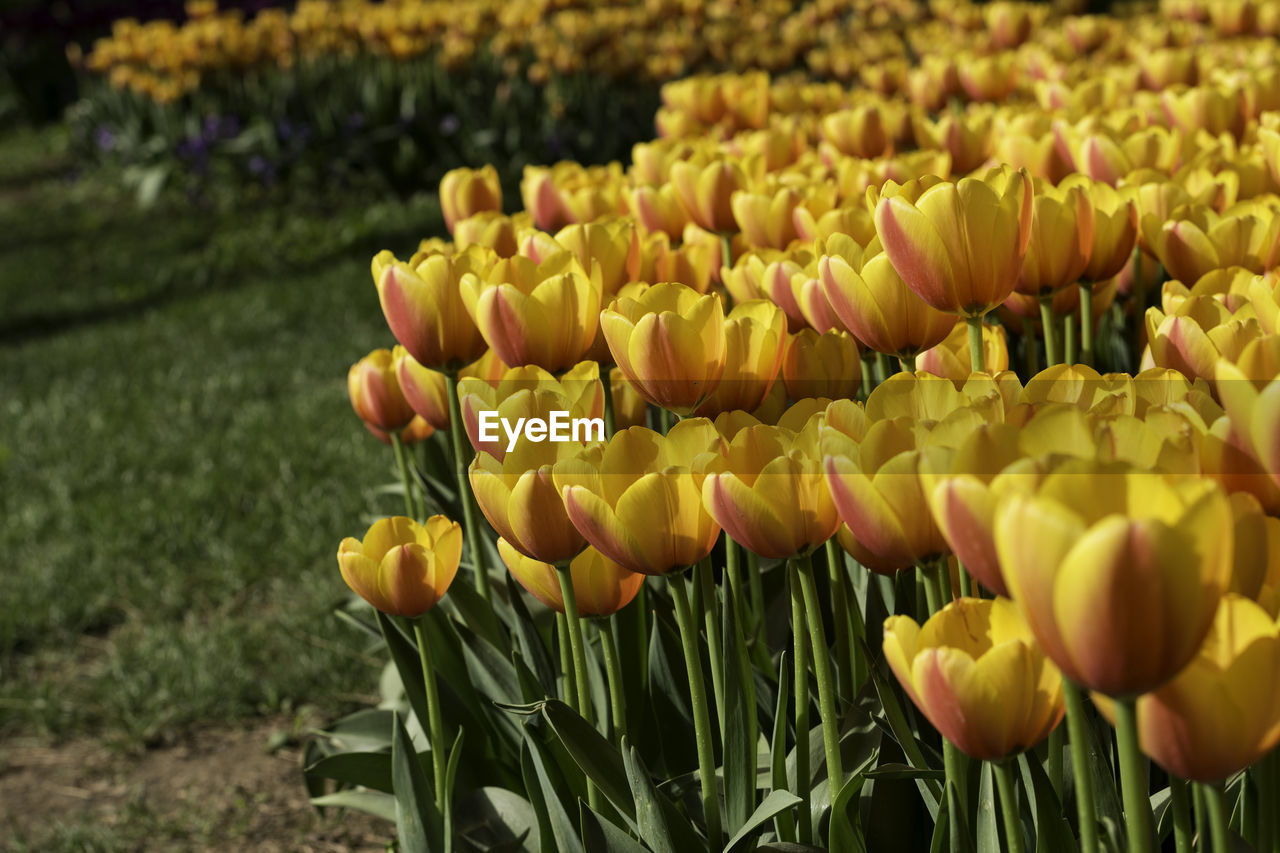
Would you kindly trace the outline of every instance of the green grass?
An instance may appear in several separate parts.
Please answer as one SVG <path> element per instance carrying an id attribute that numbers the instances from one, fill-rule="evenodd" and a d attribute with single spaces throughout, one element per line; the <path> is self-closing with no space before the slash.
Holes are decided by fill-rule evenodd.
<path id="1" fill-rule="evenodd" d="M 71 181 L 60 166 L 57 134 L 29 132 L 0 138 L 0 555 L 0 733 L 89 734 L 135 743 L 164 737 L 191 725 L 311 704 L 329 713 L 373 690 L 378 662 L 365 654 L 366 642 L 328 613 L 346 594 L 333 557 L 340 537 L 360 533 L 371 511 L 395 511 L 395 499 L 375 496 L 374 487 L 393 478 L 389 451 L 369 436 L 350 410 L 345 391 L 346 368 L 369 349 L 390 344 L 368 272 L 369 257 L 380 246 L 405 251 L 441 226 L 435 201 L 388 202 L 348 211 L 309 211 L 299 203 L 223 214 L 200 212 L 173 202 L 144 213 L 121 194 L 93 181 Z"/>

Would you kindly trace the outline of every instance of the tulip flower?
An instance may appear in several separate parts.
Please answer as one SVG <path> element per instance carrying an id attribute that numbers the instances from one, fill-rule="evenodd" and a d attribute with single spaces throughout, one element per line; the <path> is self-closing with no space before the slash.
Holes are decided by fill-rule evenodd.
<path id="1" fill-rule="evenodd" d="M 453 234 L 455 223 L 484 211 L 501 211 L 502 205 L 501 187 L 496 169 L 490 164 L 478 169 L 460 168 L 447 171 L 440 182 L 439 197 L 447 229 Z"/>
<path id="2" fill-rule="evenodd" d="M 405 517 L 385 518 L 373 523 L 362 541 L 348 536 L 339 546 L 338 561 L 343 578 L 351 589 L 380 612 L 414 619 L 432 608 L 446 594 L 460 563 L 463 536 L 459 524 L 437 514 L 422 524 Z"/>
<path id="3" fill-rule="evenodd" d="M 1029 749 L 1044 739 L 1061 722 L 1065 708 L 1060 674 L 1040 649 L 1015 605 L 1004 597 L 991 600 L 963 598 L 946 605 L 922 626 L 907 616 L 890 616 L 884 625 L 884 650 L 888 663 L 913 702 L 946 739 L 972 758 L 997 761 Z"/>
<path id="4" fill-rule="evenodd" d="M 787 429 L 762 425 L 740 430 L 725 448 L 724 455 L 710 463 L 702 487 L 703 503 L 709 514 L 735 541 L 762 557 L 783 559 L 812 549 L 834 536 L 840 522 L 823 476 L 818 450 L 816 425 L 799 435 Z"/>
<path id="5" fill-rule="evenodd" d="M 350 401 L 358 416 L 370 427 L 385 432 L 393 432 L 401 430 L 413 420 L 415 413 L 406 400 L 398 381 L 394 365 L 396 357 L 404 352 L 402 347 L 396 347 L 395 355 L 390 349 L 375 349 L 350 368 L 347 379 Z"/>
<path id="6" fill-rule="evenodd" d="M 810 398 L 851 399 L 857 394 L 861 385 L 861 357 L 856 339 L 844 332 L 834 331 L 820 334 L 810 329 L 804 329 L 788 338 L 781 366 L 781 375 L 788 397 L 794 400 Z"/>
<path id="7" fill-rule="evenodd" d="M 616 433 L 604 449 L 588 448 L 575 458 L 558 461 L 553 470 L 553 481 L 560 491 L 569 519 L 589 543 L 606 556 L 630 570 L 657 576 L 694 565 L 711 551 L 721 528 L 704 509 L 695 471 L 697 457 L 718 451 L 721 441 L 711 422 L 700 418 L 678 422 L 665 437 L 639 426 Z"/>
<path id="8" fill-rule="evenodd" d="M 626 377 L 649 402 L 681 415 L 690 413 L 714 391 L 725 369 L 725 320 L 720 298 L 717 294 L 702 295 L 690 288 L 676 283 L 662 283 L 644 289 L 635 296 L 621 296 L 600 315 L 600 323 L 614 359 Z"/>
<path id="9" fill-rule="evenodd" d="M 589 277 L 572 253 L 564 251 L 550 256 L 539 263 L 521 256 L 500 260 L 484 275 L 465 273 L 460 280 L 461 296 L 468 312 L 493 350 L 504 363 L 512 366 L 535 365 L 553 372 L 570 368 L 584 357 L 595 338 L 602 292 L 598 269 Z"/>
<path id="10" fill-rule="evenodd" d="M 1169 772 L 1186 779 L 1209 782 L 1221 781 L 1254 763 L 1280 743 L 1280 625 L 1262 607 L 1244 597 L 1229 593 L 1223 597 L 1210 631 L 1193 659 L 1172 681 L 1137 699 L 1138 731 L 1142 750 Z M 1105 716 L 1114 721 L 1114 705 L 1106 697 L 1096 696 L 1094 701 Z"/>
<path id="11" fill-rule="evenodd" d="M 471 246 L 475 246 L 491 249 L 499 258 L 507 258 L 517 254 L 519 247 L 519 233 L 532 225 L 532 221 L 525 215 L 520 214 L 510 217 L 495 211 L 482 211 L 455 222 L 453 229 L 456 250 L 462 251 Z"/>
<path id="12" fill-rule="evenodd" d="M 1133 696 L 1160 687 L 1190 661 L 1211 626 L 1218 600 L 1230 581 L 1232 564 L 1231 508 L 1219 486 L 1211 481 L 1167 478 L 1120 464 L 1069 462 L 1046 477 L 1032 495 L 1011 495 L 997 512 L 996 545 L 1006 583 L 1043 649 L 1068 678 L 1084 687 L 1117 697 Z"/>
<path id="13" fill-rule="evenodd" d="M 459 381 L 460 413 L 466 434 L 477 453 L 486 453 L 499 461 L 503 460 L 510 442 L 509 437 L 499 434 L 494 440 L 481 437 L 481 417 L 487 412 L 495 413 L 492 421 L 514 424 L 532 418 L 549 419 L 553 411 L 566 411 L 571 418 L 602 418 L 604 400 L 598 365 L 593 362 L 582 362 L 558 378 L 536 366 L 509 368 L 496 383 L 480 378 L 465 377 Z"/>
<path id="14" fill-rule="evenodd" d="M 951 331 L 942 342 L 920 354 L 915 363 L 917 369 L 958 382 L 966 380 L 973 371 L 967 329 L 963 324 L 954 324 Z M 1008 344 L 1003 326 L 983 324 L 982 329 L 983 362 L 984 370 L 994 373 L 1009 370 Z"/>
<path id="15" fill-rule="evenodd" d="M 594 264 L 599 264 L 602 288 L 605 295 L 616 294 L 624 284 L 637 280 L 641 262 L 641 246 L 635 224 L 624 217 L 609 217 L 586 223 L 566 226 L 555 235 L 555 243 L 569 250 L 576 257 L 584 271 L 591 271 Z"/>
<path id="16" fill-rule="evenodd" d="M 978 319 L 1006 299 L 1016 283 L 1030 238 L 1033 212 L 1031 179 L 1025 172 L 993 171 L 985 179 L 965 178 L 954 184 L 942 182 L 924 191 L 914 203 L 901 196 L 882 197 L 876 207 L 876 224 L 887 256 L 905 283 L 922 299 L 940 311 Z"/>
<path id="17" fill-rule="evenodd" d="M 727 316 L 724 329 L 726 352 L 724 372 L 714 391 L 696 410 L 696 416 L 713 417 L 723 411 L 756 409 L 764 402 L 781 369 L 787 342 L 785 314 L 775 305 L 763 299 L 737 303 Z"/>
<path id="18" fill-rule="evenodd" d="M 946 113 L 933 120 L 918 112 L 913 114 L 913 127 L 916 144 L 923 149 L 936 149 L 949 153 L 954 173 L 965 174 L 977 168 L 989 158 L 992 147 L 992 133 L 994 113 L 988 107 L 961 114 Z"/>
<path id="19" fill-rule="evenodd" d="M 1219 361 L 1216 367 L 1216 386 L 1230 422 L 1262 469 L 1280 487 L 1280 380 L 1265 382 L 1251 378 L 1236 366 L 1226 361 Z"/>
<path id="20" fill-rule="evenodd" d="M 1038 186 L 1033 202 L 1034 213 L 1030 239 L 1016 288 L 1018 292 L 1039 297 L 1046 297 L 1078 280 L 1087 267 L 1094 240 L 1094 208 L 1086 192 L 1080 186 L 1070 186 L 1060 189 L 1047 184 Z"/>
<path id="21" fill-rule="evenodd" d="M 893 139 L 886 130 L 884 116 L 880 104 L 868 103 L 825 115 L 819 125 L 823 142 L 842 155 L 867 158 L 881 156 L 892 151 Z"/>
<path id="22" fill-rule="evenodd" d="M 464 276 L 484 273 L 492 260 L 482 250 L 472 249 L 454 256 L 430 255 L 413 267 L 398 261 L 387 251 L 374 257 L 373 266 L 381 307 L 392 333 L 411 355 L 425 367 L 446 371 L 455 370 L 483 354 L 487 346 L 482 335 L 469 316 L 458 285 Z"/>
<path id="23" fill-rule="evenodd" d="M 747 187 L 747 177 L 739 164 L 731 160 L 718 160 L 701 167 L 689 162 L 676 162 L 671 165 L 670 177 L 678 199 L 691 220 L 702 228 L 715 232 L 732 232 L 737 230 L 731 200 L 734 193 Z"/>
<path id="24" fill-rule="evenodd" d="M 583 616 L 608 616 L 622 609 L 634 599 L 646 576 L 631 571 L 610 560 L 594 548 L 587 548 L 571 561 L 569 569 L 579 614 Z M 560 613 L 565 613 L 564 600 L 556 568 L 552 565 L 526 556 L 501 537 L 497 543 L 499 554 L 517 581 L 533 596 L 548 607 Z"/>

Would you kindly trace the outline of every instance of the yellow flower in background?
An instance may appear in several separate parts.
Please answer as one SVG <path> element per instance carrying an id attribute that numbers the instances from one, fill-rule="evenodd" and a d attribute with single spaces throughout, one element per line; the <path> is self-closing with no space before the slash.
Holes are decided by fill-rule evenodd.
<path id="1" fill-rule="evenodd" d="M 461 526 L 438 514 L 422 524 L 406 517 L 384 518 L 374 523 L 367 531 L 363 541 L 348 537 L 339 545 L 338 558 L 340 570 L 349 587 L 375 608 L 387 614 L 414 619 L 432 608 L 446 593 L 455 576 L 460 561 L 463 538 Z"/>
<path id="2" fill-rule="evenodd" d="M 570 561 L 570 572 L 579 616 L 608 616 L 622 609 L 634 599 L 644 581 L 645 575 L 631 571 L 610 560 L 595 549 L 589 547 Z M 564 601 L 556 568 L 550 564 L 526 557 L 505 540 L 499 537 L 497 545 L 500 556 L 517 581 L 532 595 L 549 608 L 564 614 Z"/>
<path id="3" fill-rule="evenodd" d="M 597 447 L 584 450 L 578 457 L 559 461 L 553 471 L 554 484 L 560 491 L 569 519 L 589 543 L 606 556 L 630 570 L 654 576 L 690 567 L 711 552 L 721 528 L 704 509 L 699 483 L 699 457 L 720 452 L 722 441 L 711 421 L 699 418 L 681 421 L 665 436 L 639 426 L 616 433 L 602 450 Z"/>
<path id="4" fill-rule="evenodd" d="M 1094 240 L 1094 207 L 1086 192 L 1078 185 L 1060 189 L 1047 184 L 1036 186 L 1031 236 L 1016 288 L 1018 292 L 1043 298 L 1079 280 L 1087 267 Z"/>
<path id="5" fill-rule="evenodd" d="M 1223 597 L 1211 629 L 1197 653 L 1175 679 L 1136 700 L 1140 749 L 1169 772 L 1186 779 L 1217 783 L 1255 763 L 1280 743 L 1280 627 L 1273 616 L 1253 601 L 1231 593 Z M 1114 705 L 1105 697 L 1095 696 L 1094 701 L 1105 716 L 1114 720 Z"/>
<path id="6" fill-rule="evenodd" d="M 846 332 L 832 331 L 820 334 L 810 329 L 803 329 L 787 338 L 784 357 L 781 366 L 781 378 L 790 399 L 799 400 L 810 398 L 851 399 L 857 394 L 861 386 L 861 356 L 856 340 Z"/>
<path id="7" fill-rule="evenodd" d="M 690 413 L 714 391 L 724 372 L 726 355 L 725 318 L 720 297 L 716 294 L 703 294 L 678 283 L 661 283 L 643 289 L 633 296 L 622 295 L 600 315 L 600 323 L 615 362 L 639 393 L 652 403 L 681 415 Z"/>
<path id="8" fill-rule="evenodd" d="M 1058 724 L 1066 711 L 1060 674 L 1040 649 L 1016 607 L 1004 597 L 991 600 L 963 598 L 946 605 L 921 626 L 907 616 L 890 616 L 884 624 L 884 650 L 888 663 L 911 699 L 941 734 L 972 758 L 996 761 L 1038 745 Z"/>
<path id="9" fill-rule="evenodd" d="M 724 159 L 711 162 L 703 166 L 685 161 L 673 163 L 670 170 L 670 178 L 678 199 L 691 220 L 700 227 L 715 232 L 735 232 L 737 227 L 731 202 L 734 193 L 747 188 L 747 177 L 741 166 L 733 160 Z"/>
<path id="10" fill-rule="evenodd" d="M 1045 477 L 1032 495 L 1011 494 L 997 511 L 996 546 L 1006 583 L 1043 649 L 1065 676 L 1086 687 L 1116 697 L 1134 696 L 1161 686 L 1190 661 L 1211 626 L 1218 601 L 1230 582 L 1232 567 L 1232 515 L 1229 502 L 1217 483 L 1202 479 L 1169 477 L 1125 465 L 1072 461 Z"/>
<path id="11" fill-rule="evenodd" d="M 491 165 L 485 165 L 479 169 L 461 168 L 451 170 L 442 177 L 439 187 L 439 198 L 447 229 L 453 234 L 457 222 L 481 212 L 490 211 L 500 212 L 502 208 L 502 193 L 497 170 Z"/>
<path id="12" fill-rule="evenodd" d="M 713 417 L 722 412 L 734 410 L 750 411 L 759 407 L 768 395 L 781 369 L 787 342 L 785 314 L 775 305 L 763 299 L 737 303 L 725 319 L 725 369 L 714 391 L 696 410 L 696 416 Z"/>
<path id="13" fill-rule="evenodd" d="M 482 211 L 456 221 L 452 229 L 456 250 L 461 251 L 471 246 L 475 246 L 491 249 L 499 258 L 509 258 L 519 252 L 519 234 L 532 226 L 532 222 L 526 214 L 508 216 L 496 211 Z"/>

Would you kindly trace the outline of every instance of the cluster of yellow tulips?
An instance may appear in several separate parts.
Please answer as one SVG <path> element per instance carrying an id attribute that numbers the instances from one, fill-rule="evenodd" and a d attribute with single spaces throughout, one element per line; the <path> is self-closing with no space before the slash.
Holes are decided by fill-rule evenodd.
<path id="1" fill-rule="evenodd" d="M 353 365 L 348 382 L 356 413 L 396 451 L 408 516 L 382 521 L 338 552 L 348 585 L 382 612 L 417 620 L 442 598 L 465 552 L 476 594 L 496 612 L 510 605 L 488 570 L 487 520 L 509 574 L 558 616 L 561 681 L 532 697 L 584 776 L 582 825 L 534 830 L 557 848 L 686 849 L 794 842 L 845 851 L 875 836 L 858 805 L 895 778 L 913 780 L 936 843 L 954 851 L 1041 848 L 1154 851 L 1168 832 L 1177 850 L 1233 850 L 1234 834 L 1268 853 L 1280 849 L 1280 331 L 1280 77 L 1271 65 L 1280 18 L 1266 3 L 1178 0 L 1161 17 L 1052 19 L 1028 4 L 935 5 L 936 19 L 898 34 L 918 60 L 892 56 L 860 67 L 861 87 L 770 78 L 763 72 L 692 77 L 665 85 L 657 140 L 635 145 L 631 165 L 528 167 L 521 185 L 522 211 L 507 214 L 494 168 L 453 170 L 439 188 L 449 239 L 426 239 L 407 260 L 383 251 L 371 263 L 378 301 L 397 344 Z M 697 756 L 697 797 L 667 801 L 638 762 L 634 706 L 653 704 L 651 679 L 628 680 L 675 620 Z M 443 490 L 414 445 L 432 446 L 448 432 Z M 585 748 L 554 703 L 558 695 L 597 733 Z M 434 722 L 429 736 L 438 780 L 447 778 L 445 740 Z M 638 663 L 616 648 L 636 624 L 645 640 Z M 595 665 L 582 617 L 593 617 L 604 670 Z M 872 756 L 857 751 L 864 714 L 876 739 Z M 1097 718 L 1114 726 L 1117 758 L 1098 730 Z M 555 438 L 557 414 L 576 427 Z"/>

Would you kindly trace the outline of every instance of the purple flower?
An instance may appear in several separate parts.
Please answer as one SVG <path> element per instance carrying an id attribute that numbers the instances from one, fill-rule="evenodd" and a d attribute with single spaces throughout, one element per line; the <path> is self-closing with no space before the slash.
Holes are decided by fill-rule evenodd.
<path id="1" fill-rule="evenodd" d="M 109 127 L 102 125 L 97 128 L 95 135 L 95 141 L 100 151 L 109 152 L 115 149 L 116 143 L 116 137 Z"/>

